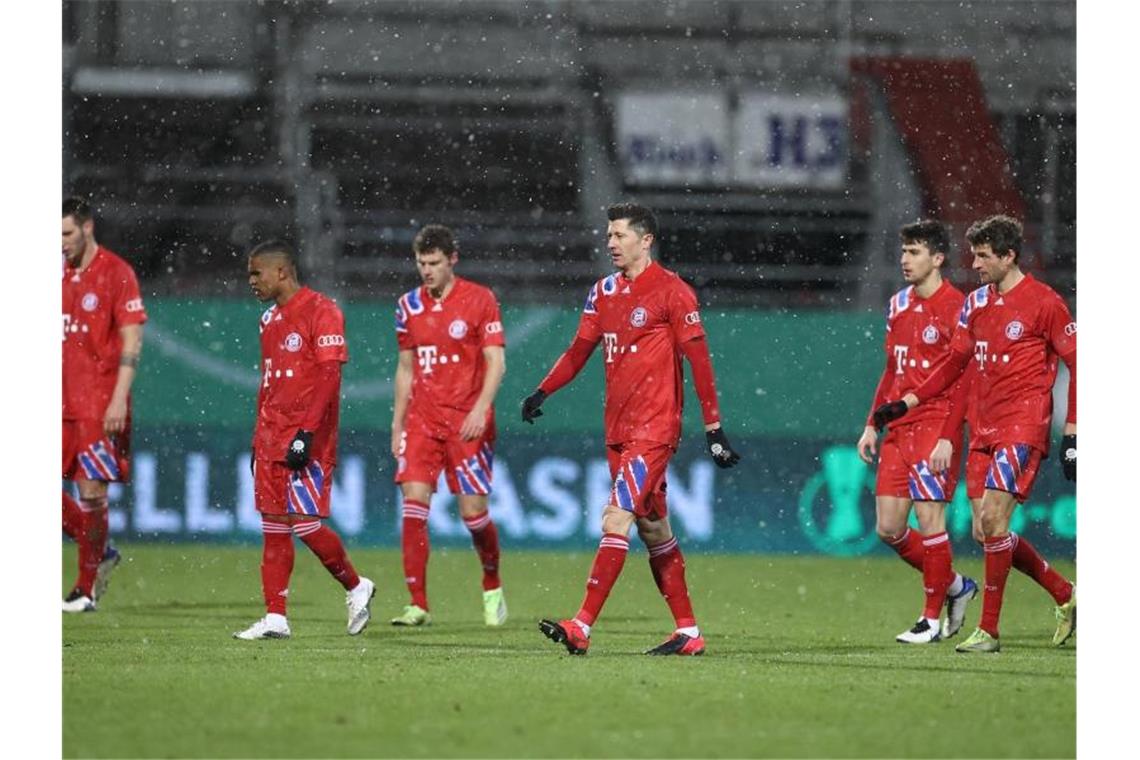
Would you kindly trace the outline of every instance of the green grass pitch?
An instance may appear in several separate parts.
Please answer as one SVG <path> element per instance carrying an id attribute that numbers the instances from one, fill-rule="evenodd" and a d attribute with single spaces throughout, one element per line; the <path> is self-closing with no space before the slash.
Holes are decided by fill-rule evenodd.
<path id="1" fill-rule="evenodd" d="M 1003 652 L 996 655 L 957 655 L 951 647 L 977 623 L 981 597 L 972 604 L 964 633 L 950 642 L 918 648 L 895 644 L 892 637 L 913 622 L 922 604 L 919 576 L 896 559 L 689 555 L 688 581 L 709 651 L 701 658 L 649 658 L 640 653 L 667 637 L 672 621 L 653 584 L 643 549 L 634 550 L 594 632 L 588 656 L 572 658 L 536 630 L 539 617 L 567 617 L 578 607 L 591 555 L 505 551 L 503 574 L 511 618 L 501 630 L 483 627 L 477 560 L 471 550 L 435 550 L 428 570 L 434 625 L 421 629 L 397 629 L 386 623 L 406 602 L 398 551 L 349 549 L 359 571 L 378 582 L 371 626 L 359 638 L 345 635 L 344 593 L 301 544 L 290 594 L 291 641 L 240 642 L 229 637 L 262 614 L 258 548 L 246 547 L 128 545 L 98 613 L 63 617 L 63 750 L 72 757 L 1075 757 L 1076 639 L 1059 651 L 1049 644 L 1054 625 L 1049 597 L 1018 572 L 1011 573 L 1002 623 Z M 74 578 L 75 547 L 64 547 L 64 580 Z M 980 579 L 980 560 L 966 559 L 959 568 Z"/>

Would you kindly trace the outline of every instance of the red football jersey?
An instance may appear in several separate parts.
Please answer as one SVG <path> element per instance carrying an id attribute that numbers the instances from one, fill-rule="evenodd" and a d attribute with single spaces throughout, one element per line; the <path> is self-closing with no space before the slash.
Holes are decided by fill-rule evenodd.
<path id="1" fill-rule="evenodd" d="M 498 301 L 490 289 L 456 276 L 452 289 L 442 300 L 435 300 L 423 285 L 398 298 L 395 319 L 395 328 L 399 349 L 414 351 L 413 379 L 408 414 L 427 426 L 429 435 L 436 438 L 447 438 L 457 434 L 464 418 L 474 406 L 482 389 L 486 370 L 483 348 L 490 346 L 506 346 Z M 488 425 L 493 425 L 493 407 Z"/>
<path id="2" fill-rule="evenodd" d="M 965 300 L 951 346 L 958 355 L 974 355 L 977 369 L 972 399 L 976 407 L 970 418 L 977 418 L 977 429 L 971 431 L 971 447 L 1010 443 L 1026 443 L 1048 453 L 1053 399 L 1052 392 L 1061 356 L 1072 369 L 1076 360 L 1076 325 L 1064 301 L 1054 290 L 1027 274 L 1023 280 L 1005 294 L 999 294 L 993 285 L 987 285 L 972 292 Z M 1075 409 L 1069 416 L 1075 421 Z"/>
<path id="3" fill-rule="evenodd" d="M 908 286 L 890 298 L 886 324 L 885 347 L 887 366 L 870 411 L 888 400 L 897 399 L 917 388 L 931 373 L 931 369 L 948 353 L 950 344 L 964 300 L 963 294 L 946 280 L 929 298 L 920 298 L 914 286 Z M 891 425 L 895 427 L 945 419 L 949 413 L 953 388 L 927 401 Z M 872 425 L 870 412 L 866 424 Z"/>
<path id="4" fill-rule="evenodd" d="M 658 442 L 675 447 L 679 441 L 683 400 L 682 342 L 705 335 L 695 293 L 679 276 L 656 263 L 652 263 L 635 280 L 629 280 L 621 273 L 612 274 L 595 283 L 589 291 L 578 328 L 578 336 L 595 344 L 601 341 L 606 385 L 605 414 L 606 445 L 626 443 L 634 440 Z"/>
<path id="5" fill-rule="evenodd" d="M 273 305 L 262 315 L 259 326 L 262 363 L 262 380 L 258 397 L 258 410 L 253 445 L 258 457 L 283 461 L 289 444 L 303 423 L 317 379 L 318 363 L 330 361 L 348 362 L 348 354 L 343 314 L 334 301 L 307 287 L 301 287 L 284 306 Z M 335 464 L 339 417 L 339 393 L 313 432 L 311 459 L 326 464 Z"/>
<path id="6" fill-rule="evenodd" d="M 144 323 L 147 318 L 135 273 L 128 263 L 103 246 L 98 246 L 94 256 L 86 269 L 81 272 L 64 262 L 62 286 L 63 342 L 62 379 L 63 419 L 103 419 L 117 380 L 122 344 L 119 329 L 124 326 Z"/>

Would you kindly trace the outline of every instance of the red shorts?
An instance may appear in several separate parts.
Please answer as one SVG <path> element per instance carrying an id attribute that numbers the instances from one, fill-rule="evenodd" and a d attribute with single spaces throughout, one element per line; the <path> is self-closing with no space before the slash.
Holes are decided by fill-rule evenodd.
<path id="1" fill-rule="evenodd" d="M 486 430 L 483 438 L 465 442 L 457 436 L 445 439 L 432 438 L 416 427 L 405 430 L 397 462 L 397 469 L 394 479 L 396 483 L 415 482 L 427 483 L 434 490 L 441 471 L 445 473 L 450 493 L 465 495 L 488 495 L 492 492 L 495 430 L 492 424 Z"/>
<path id="2" fill-rule="evenodd" d="M 129 478 L 130 421 L 128 417 L 125 430 L 110 438 L 104 434 L 102 420 L 65 419 L 62 423 L 62 478 L 69 480 L 83 479 L 88 480 L 126 482 Z"/>
<path id="3" fill-rule="evenodd" d="M 254 465 L 254 501 L 256 509 L 262 514 L 277 515 L 305 515 L 323 518 L 329 518 L 331 485 L 334 466 L 328 463 L 313 461 L 300 470 L 293 471 L 282 462 L 258 458 Z"/>
<path id="4" fill-rule="evenodd" d="M 657 442 L 633 441 L 628 443 L 607 446 L 607 458 L 613 483 L 610 495 L 610 504 L 632 513 L 639 518 L 654 515 L 658 520 L 667 516 L 666 493 L 666 472 L 668 463 L 675 452 L 673 448 Z"/>
<path id="5" fill-rule="evenodd" d="M 1006 491 L 1014 495 L 1020 503 L 1028 498 L 1036 479 L 1042 457 L 1041 451 L 1026 443 L 1009 443 L 971 450 L 967 465 L 967 493 L 970 498 L 980 498 L 986 490 Z"/>
<path id="6" fill-rule="evenodd" d="M 941 435 L 941 424 L 915 424 L 891 429 L 882 441 L 876 480 L 876 495 L 911 499 L 913 501 L 927 501 L 946 502 L 952 499 L 957 484 L 960 467 L 962 447 L 960 439 L 954 448 L 949 471 L 933 472 L 929 465 L 929 457 Z"/>

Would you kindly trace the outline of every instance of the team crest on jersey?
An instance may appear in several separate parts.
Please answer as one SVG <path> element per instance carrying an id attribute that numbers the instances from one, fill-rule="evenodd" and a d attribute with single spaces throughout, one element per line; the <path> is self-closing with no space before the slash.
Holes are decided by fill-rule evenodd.
<path id="1" fill-rule="evenodd" d="M 450 323 L 448 330 L 450 336 L 456 340 L 461 340 L 466 336 L 468 329 L 467 323 L 460 319 L 457 319 Z"/>
<path id="2" fill-rule="evenodd" d="M 935 325 L 928 325 L 924 330 L 922 334 L 922 338 L 925 343 L 932 345 L 937 343 L 939 339 L 940 333 Z"/>
<path id="3" fill-rule="evenodd" d="M 89 292 L 83 296 L 81 303 L 82 308 L 86 311 L 91 312 L 95 311 L 98 306 L 99 302 L 98 296 L 94 292 Z"/>
<path id="4" fill-rule="evenodd" d="M 283 345 L 286 350 L 292 352 L 296 352 L 301 349 L 303 341 L 299 333 L 293 332 L 285 337 Z"/>
<path id="5" fill-rule="evenodd" d="M 630 322 L 633 327 L 643 327 L 646 323 L 648 318 L 648 314 L 645 308 L 639 306 L 632 311 L 630 317 Z"/>
<path id="6" fill-rule="evenodd" d="M 1022 335 L 1024 331 L 1024 325 L 1019 321 L 1015 320 L 1006 325 L 1005 334 L 1008 339 L 1013 340 L 1019 339 Z"/>

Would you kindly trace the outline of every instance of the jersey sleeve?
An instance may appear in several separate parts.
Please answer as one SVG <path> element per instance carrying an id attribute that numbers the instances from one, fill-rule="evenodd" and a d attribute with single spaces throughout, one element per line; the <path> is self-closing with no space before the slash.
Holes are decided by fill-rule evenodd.
<path id="1" fill-rule="evenodd" d="M 319 363 L 333 361 L 344 363 L 348 361 L 348 354 L 343 313 L 336 305 L 330 302 L 325 302 L 318 307 L 312 323 L 315 361 Z"/>
<path id="2" fill-rule="evenodd" d="M 668 302 L 668 320 L 672 329 L 677 343 L 682 344 L 692 339 L 705 336 L 705 331 L 702 324 L 697 297 L 692 288 L 686 283 L 678 279 L 670 291 Z"/>
<path id="3" fill-rule="evenodd" d="M 1045 313 L 1045 331 L 1048 340 L 1054 352 L 1067 361 L 1068 357 L 1076 357 L 1076 323 L 1073 319 L 1065 301 L 1058 296 L 1046 304 Z"/>
<path id="4" fill-rule="evenodd" d="M 581 316 L 577 332 L 577 336 L 595 345 L 601 338 L 601 330 L 598 317 L 598 303 L 600 283 L 595 283 L 588 292 Z"/>
<path id="5" fill-rule="evenodd" d="M 505 338 L 499 305 L 493 293 L 489 289 L 486 293 L 485 300 L 480 317 L 479 328 L 482 348 L 494 346 L 505 347 Z"/>
<path id="6" fill-rule="evenodd" d="M 410 316 L 405 301 L 406 296 L 402 296 L 397 302 L 395 312 L 395 319 L 394 323 L 398 347 L 401 350 L 411 350 L 415 348 L 414 342 L 410 332 L 408 323 Z"/>
<path id="7" fill-rule="evenodd" d="M 136 324 L 141 324 L 147 322 L 147 316 L 142 299 L 137 277 L 129 265 L 124 264 L 121 269 L 121 277 L 113 305 L 113 315 L 115 326 L 120 327 Z"/>

